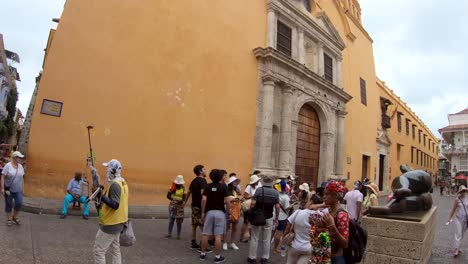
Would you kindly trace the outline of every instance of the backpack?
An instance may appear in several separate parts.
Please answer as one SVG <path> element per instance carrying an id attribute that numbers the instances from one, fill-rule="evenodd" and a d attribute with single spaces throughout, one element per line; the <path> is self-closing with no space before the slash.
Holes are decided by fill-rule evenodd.
<path id="1" fill-rule="evenodd" d="M 350 264 L 358 263 L 362 261 L 364 253 L 367 243 L 367 231 L 363 229 L 361 225 L 355 220 L 349 219 L 349 230 L 348 247 L 344 249 L 343 254 L 345 259 L 345 263 Z M 334 218 L 336 224 L 338 213 L 342 212 L 346 212 L 346 210 L 339 208 Z"/>

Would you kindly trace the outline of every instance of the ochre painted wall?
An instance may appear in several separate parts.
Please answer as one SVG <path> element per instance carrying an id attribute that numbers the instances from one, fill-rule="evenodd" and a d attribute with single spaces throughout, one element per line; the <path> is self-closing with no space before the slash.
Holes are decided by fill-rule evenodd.
<path id="1" fill-rule="evenodd" d="M 354 97 L 346 106 L 348 113 L 345 119 L 345 131 L 344 176 L 347 177 L 349 172 L 350 179 L 347 183 L 347 187 L 351 187 L 354 180 L 361 179 L 362 169 L 362 155 L 366 155 L 370 156 L 370 162 L 368 176 L 374 182 L 376 175 L 377 147 L 376 144 L 376 131 L 378 127 L 380 114 L 379 93 L 375 83 L 376 77 L 372 43 L 366 32 L 363 32 L 346 14 L 342 13 L 341 15 L 334 0 L 318 1 L 318 11 L 325 11 L 347 46 L 343 52 L 343 82 L 344 90 Z M 360 82 L 360 77 L 366 81 L 367 99 L 367 106 L 361 103 Z M 352 41 L 347 35 L 348 33 L 343 18 L 347 20 L 351 32 L 356 38 Z"/>
<path id="2" fill-rule="evenodd" d="M 389 175 L 390 181 L 388 181 L 389 187 L 391 183 L 391 179 L 393 179 L 401 174 L 400 169 L 400 164 L 406 164 L 412 169 L 420 169 L 429 171 L 435 176 L 437 173 L 438 149 L 438 140 L 427 127 L 403 101 L 396 95 L 382 81 L 378 80 L 376 83 L 379 89 L 380 96 L 384 97 L 392 102 L 387 111 L 388 116 L 393 116 L 391 123 L 391 128 L 387 129 L 389 137 L 392 143 L 390 147 L 390 165 Z M 430 156 L 433 160 L 428 164 L 417 161 L 416 155 L 416 150 L 413 150 L 413 162 L 411 156 L 412 147 L 421 151 Z M 401 120 L 401 131 L 398 130 L 398 112 L 402 113 Z M 409 136 L 406 132 L 406 121 L 407 117 L 410 121 L 409 126 Z M 416 125 L 415 138 L 413 138 L 412 131 L 413 124 Z M 435 148 L 429 147 L 428 143 L 429 139 L 435 144 Z M 419 142 L 418 135 L 418 130 L 422 130 L 421 137 L 421 142 Z M 423 134 L 427 134 L 425 146 L 424 143 Z M 400 155 L 398 155 L 398 145 L 400 145 Z"/>
<path id="3" fill-rule="evenodd" d="M 266 44 L 266 1 L 239 0 L 235 1 L 208 0 L 204 1 L 142 0 L 137 4 L 132 0 L 109 1 L 82 0 L 67 2 L 48 55 L 38 93 L 31 130 L 28 157 L 28 176 L 26 180 L 26 195 L 62 199 L 66 185 L 76 170 L 83 170 L 88 150 L 87 125 L 94 125 L 92 140 L 99 164 L 112 158 L 119 159 L 123 165 L 123 174 L 131 187 L 130 203 L 135 204 L 164 204 L 166 190 L 177 174 L 183 174 L 188 185 L 193 177 L 192 166 L 202 162 L 208 169 L 219 168 L 237 172 L 245 183 L 252 166 L 258 81 L 258 65 L 251 49 Z M 59 118 L 40 114 L 43 98 L 63 102 L 63 115 Z M 98 166 L 103 180 L 105 172 L 104 167 Z"/>

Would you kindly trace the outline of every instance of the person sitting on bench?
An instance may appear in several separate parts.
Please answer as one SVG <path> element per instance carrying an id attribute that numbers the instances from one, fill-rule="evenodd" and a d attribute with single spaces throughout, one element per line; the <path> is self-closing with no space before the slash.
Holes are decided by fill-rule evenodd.
<path id="1" fill-rule="evenodd" d="M 68 184 L 67 189 L 67 193 L 64 199 L 63 204 L 62 213 L 60 217 L 62 220 L 66 217 L 68 209 L 69 204 L 73 202 L 77 202 L 85 204 L 84 205 L 83 215 L 83 219 L 88 220 L 89 214 L 89 204 L 90 203 L 86 202 L 87 197 L 83 195 L 82 194 L 81 186 L 82 178 L 82 173 L 78 171 L 79 172 L 75 172 L 75 176 Z"/>

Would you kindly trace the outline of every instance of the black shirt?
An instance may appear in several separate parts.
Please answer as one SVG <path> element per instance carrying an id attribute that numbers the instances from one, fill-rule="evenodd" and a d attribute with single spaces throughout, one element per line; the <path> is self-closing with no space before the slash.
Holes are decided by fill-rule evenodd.
<path id="1" fill-rule="evenodd" d="M 224 199 L 226 197 L 230 195 L 227 187 L 226 184 L 222 183 L 211 183 L 206 186 L 206 187 L 203 193 L 203 195 L 207 197 L 207 200 L 205 208 L 205 213 L 211 210 L 220 210 L 224 212 L 225 212 Z"/>
<path id="2" fill-rule="evenodd" d="M 201 204 L 202 194 L 201 195 L 202 189 L 203 191 L 207 184 L 207 183 L 206 179 L 202 177 L 198 177 L 198 176 L 194 179 L 193 179 L 190 185 L 189 189 L 192 194 L 192 206 L 195 207 L 201 208 Z"/>

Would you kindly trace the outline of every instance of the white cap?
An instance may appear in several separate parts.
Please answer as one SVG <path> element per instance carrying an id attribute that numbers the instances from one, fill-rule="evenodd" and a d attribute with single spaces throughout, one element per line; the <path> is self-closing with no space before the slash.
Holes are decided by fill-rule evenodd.
<path id="1" fill-rule="evenodd" d="M 14 151 L 12 155 L 13 158 L 17 157 L 22 158 L 24 158 L 24 155 L 20 152 L 18 151 Z"/>
<path id="2" fill-rule="evenodd" d="M 185 182 L 182 175 L 178 175 L 174 181 L 175 184 L 181 185 L 185 184 Z"/>
<path id="3" fill-rule="evenodd" d="M 122 168 L 121 164 L 118 160 L 114 159 L 113 159 L 108 162 L 102 163 L 102 165 L 109 168 L 110 169 L 116 169 L 114 170 L 120 169 Z"/>

